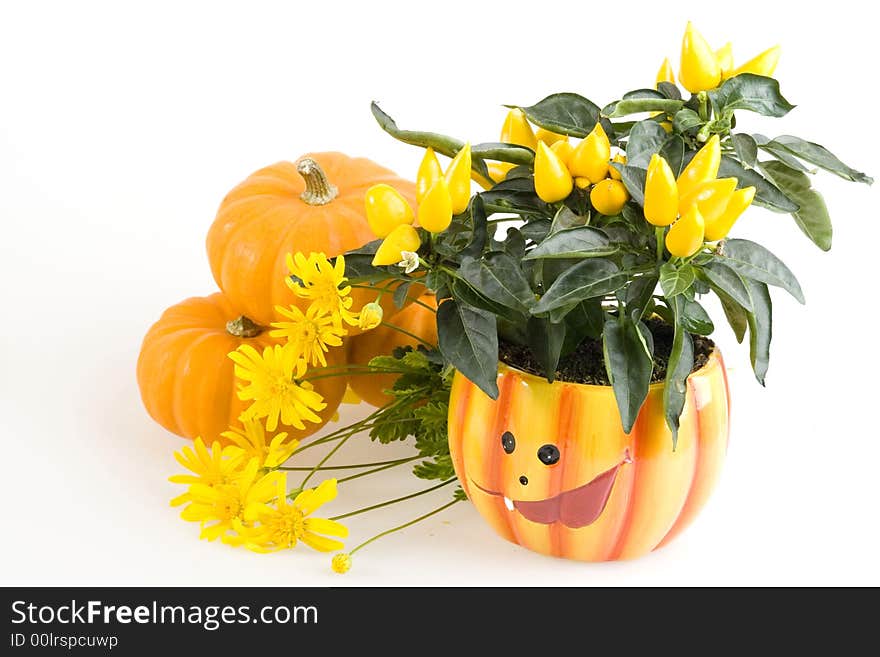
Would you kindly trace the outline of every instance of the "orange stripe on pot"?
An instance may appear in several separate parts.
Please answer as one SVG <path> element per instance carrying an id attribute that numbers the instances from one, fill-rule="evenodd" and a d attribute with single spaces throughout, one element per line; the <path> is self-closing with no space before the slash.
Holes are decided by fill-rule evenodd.
<path id="1" fill-rule="evenodd" d="M 702 375 L 698 374 L 688 378 L 689 395 L 693 397 L 698 418 L 699 446 L 697 465 L 686 502 L 676 522 L 657 547 L 661 547 L 673 539 L 691 523 L 707 501 L 718 479 L 726 453 L 727 445 L 727 437 L 724 429 L 728 424 L 727 394 L 723 376 L 710 376 L 711 369 Z M 720 368 L 723 372 L 723 364 L 713 363 L 706 368 Z"/>

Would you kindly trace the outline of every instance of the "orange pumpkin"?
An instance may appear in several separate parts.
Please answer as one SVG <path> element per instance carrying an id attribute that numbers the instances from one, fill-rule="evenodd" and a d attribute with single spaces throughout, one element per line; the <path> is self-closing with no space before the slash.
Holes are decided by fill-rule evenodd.
<path id="1" fill-rule="evenodd" d="M 222 293 L 216 293 L 206 297 L 192 297 L 168 308 L 145 336 L 137 365 L 137 378 L 144 406 L 154 420 L 173 433 L 189 438 L 200 436 L 207 441 L 224 440 L 219 434 L 234 424 L 248 405 L 237 397 L 233 363 L 226 355 L 242 344 L 250 344 L 261 353 L 264 347 L 281 343 L 241 314 Z M 345 377 L 328 377 L 314 381 L 315 388 L 323 397 L 328 407 L 319 413 L 323 424 L 331 418 L 339 404 L 345 389 Z M 278 431 L 287 431 L 290 436 L 300 438 L 315 432 L 322 425 L 315 423 L 306 423 L 306 430 L 280 425 Z M 327 353 L 328 366 L 344 363 L 344 350 L 340 347 Z"/>
<path id="2" fill-rule="evenodd" d="M 415 185 L 367 159 L 347 157 L 339 152 L 307 154 L 296 163 L 281 162 L 257 171 L 231 191 L 222 202 L 207 237 L 207 251 L 212 273 L 219 287 L 234 305 L 259 324 L 267 325 L 278 319 L 275 305 L 299 304 L 304 311 L 308 305 L 290 291 L 284 280 L 288 273 L 285 261 L 287 253 L 322 252 L 329 257 L 357 248 L 375 239 L 366 220 L 364 196 L 367 189 L 374 184 L 385 183 L 397 188 L 411 203 L 415 204 Z M 375 299 L 377 293 L 367 290 L 353 290 L 354 310 Z M 383 295 L 385 310 L 392 313 L 391 295 Z M 361 332 L 357 327 L 348 327 L 351 334 Z"/>
<path id="3" fill-rule="evenodd" d="M 388 326 L 381 325 L 374 329 L 349 339 L 348 356 L 349 364 L 367 365 L 373 357 L 380 355 L 390 355 L 397 346 L 418 346 L 419 341 Z M 436 313 L 414 302 L 384 321 L 390 324 L 399 327 L 420 337 L 431 345 L 437 345 Z M 361 399 L 379 408 L 393 399 L 383 391 L 392 387 L 397 378 L 395 374 L 377 374 L 371 373 L 366 375 L 351 374 L 348 382 L 349 386 Z M 423 294 L 418 300 L 436 309 L 436 297 L 432 294 Z"/>
<path id="4" fill-rule="evenodd" d="M 675 452 L 663 413 L 663 384 L 652 385 L 631 434 L 624 434 L 611 387 L 554 382 L 502 365 L 498 369 L 499 397 L 495 402 L 459 373 L 454 377 L 449 410 L 449 445 L 458 479 L 481 515 L 506 539 L 543 554 L 587 561 L 600 561 L 637 558 L 668 542 L 686 527 L 704 505 L 716 482 L 728 447 L 729 397 L 726 375 L 721 355 L 716 349 L 705 365 L 688 378 L 686 399 Z"/>

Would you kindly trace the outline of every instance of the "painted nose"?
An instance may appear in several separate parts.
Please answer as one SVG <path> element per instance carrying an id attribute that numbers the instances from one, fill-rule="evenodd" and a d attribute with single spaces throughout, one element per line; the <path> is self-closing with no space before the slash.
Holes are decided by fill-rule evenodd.
<path id="1" fill-rule="evenodd" d="M 528 484 L 528 478 L 524 475 L 523 475 L 519 477 L 519 482 L 524 486 Z"/>

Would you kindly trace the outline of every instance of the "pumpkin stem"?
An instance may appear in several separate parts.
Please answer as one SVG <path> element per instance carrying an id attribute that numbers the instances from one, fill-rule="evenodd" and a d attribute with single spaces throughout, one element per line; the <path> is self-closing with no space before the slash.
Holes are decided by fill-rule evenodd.
<path id="1" fill-rule="evenodd" d="M 243 315 L 235 319 L 227 322 L 226 327 L 227 333 L 236 337 L 247 338 L 255 337 L 261 334 L 265 328 L 257 324 L 247 317 Z"/>
<path id="2" fill-rule="evenodd" d="M 304 157 L 297 162 L 297 172 L 303 177 L 307 189 L 299 196 L 308 205 L 324 205 L 329 203 L 338 196 L 338 188 L 330 182 L 317 162 L 313 158 Z"/>

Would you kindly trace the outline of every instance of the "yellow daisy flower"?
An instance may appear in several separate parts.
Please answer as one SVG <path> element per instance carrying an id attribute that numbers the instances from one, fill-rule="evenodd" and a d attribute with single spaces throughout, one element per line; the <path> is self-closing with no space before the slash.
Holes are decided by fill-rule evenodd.
<path id="1" fill-rule="evenodd" d="M 276 306 L 276 312 L 293 321 L 287 322 L 275 322 L 270 325 L 276 329 L 270 332 L 270 336 L 287 338 L 292 347 L 299 356 L 304 358 L 313 365 L 327 366 L 325 355 L 329 347 L 342 346 L 342 341 L 341 337 L 347 334 L 347 330 L 335 323 L 332 315 L 319 313 L 318 306 L 313 302 L 305 313 L 295 306 L 286 309 L 280 306 Z"/>
<path id="2" fill-rule="evenodd" d="M 287 254 L 286 263 L 290 274 L 299 281 L 294 281 L 290 276 L 285 279 L 288 286 L 301 298 L 309 299 L 320 315 L 330 315 L 340 327 L 343 322 L 353 326 L 358 322 L 357 314 L 350 311 L 353 301 L 350 295 L 351 287 L 346 284 L 344 256 L 337 256 L 333 265 L 323 253 L 310 253 L 307 259 L 301 252 L 294 255 Z"/>
<path id="3" fill-rule="evenodd" d="M 315 391 L 310 383 L 295 380 L 304 375 L 307 367 L 306 361 L 299 357 L 292 345 L 266 347 L 261 355 L 252 345 L 244 344 L 228 355 L 235 363 L 235 376 L 249 383 L 239 387 L 238 395 L 240 399 L 253 401 L 242 415 L 242 419 L 266 418 L 266 430 L 276 431 L 279 421 L 300 430 L 305 428 L 304 420 L 320 424 L 321 418 L 314 412 L 323 410 L 326 406 L 321 395 Z"/>
<path id="4" fill-rule="evenodd" d="M 336 479 L 324 480 L 317 488 L 307 489 L 299 493 L 291 504 L 286 497 L 286 482 L 277 479 L 276 484 L 278 492 L 275 506 L 256 503 L 248 507 L 247 512 L 248 517 L 253 517 L 258 523 L 251 527 L 242 526 L 237 529 L 246 547 L 257 552 L 267 552 L 293 548 L 300 541 L 318 551 L 327 552 L 342 549 L 343 543 L 326 536 L 347 537 L 348 531 L 345 526 L 333 520 L 307 517 L 322 505 L 334 499 L 337 494 Z"/>
<path id="5" fill-rule="evenodd" d="M 232 483 L 240 476 L 239 463 L 229 457 L 221 447 L 220 443 L 215 441 L 209 451 L 200 436 L 194 440 L 193 448 L 186 446 L 174 454 L 175 460 L 193 474 L 180 474 L 169 477 L 169 481 L 177 484 L 192 485 L 197 484 L 209 487 L 225 485 Z M 187 492 L 171 500 L 171 506 L 180 506 L 192 500 L 189 490 Z"/>
<path id="6" fill-rule="evenodd" d="M 331 567 L 333 571 L 338 574 L 344 574 L 350 570 L 352 563 L 352 558 L 350 554 L 346 553 L 338 553 L 331 559 Z"/>
<path id="7" fill-rule="evenodd" d="M 212 541 L 219 537 L 225 542 L 235 545 L 241 542 L 235 535 L 236 528 L 253 520 L 246 516 L 246 509 L 270 502 L 277 494 L 279 480 L 284 480 L 283 474 L 276 471 L 260 475 L 258 459 L 251 459 L 244 468 L 237 482 L 225 485 L 211 486 L 196 483 L 190 486 L 191 503 L 182 511 L 181 516 L 184 520 L 201 523 L 202 527 L 200 538 Z"/>
<path id="8" fill-rule="evenodd" d="M 242 427 L 232 427 L 221 435 L 235 444 L 225 447 L 224 454 L 228 454 L 230 458 L 245 461 L 256 458 L 261 468 L 276 468 L 288 460 L 299 444 L 295 439 L 287 441 L 287 432 L 281 432 L 272 437 L 268 444 L 266 440 L 266 433 L 262 424 L 259 420 L 242 420 Z"/>

